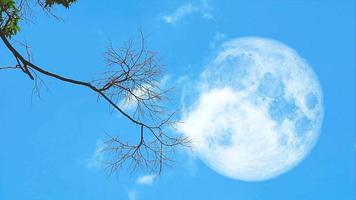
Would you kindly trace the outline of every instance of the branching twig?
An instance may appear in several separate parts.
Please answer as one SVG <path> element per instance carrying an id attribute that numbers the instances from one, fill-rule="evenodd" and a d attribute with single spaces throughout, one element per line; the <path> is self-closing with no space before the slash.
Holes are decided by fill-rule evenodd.
<path id="1" fill-rule="evenodd" d="M 168 128 L 176 122 L 173 119 L 174 113 L 167 112 L 163 105 L 166 95 L 169 90 L 164 90 L 161 82 L 162 76 L 162 66 L 157 58 L 156 53 L 146 49 L 144 43 L 144 38 L 142 32 L 140 40 L 142 44 L 136 49 L 132 40 L 123 48 L 116 50 L 112 45 L 108 47 L 105 57 L 109 69 L 105 71 L 102 78 L 87 82 L 65 77 L 52 72 L 47 71 L 31 62 L 30 57 L 24 58 L 12 45 L 4 34 L 0 31 L 1 40 L 10 51 L 14 57 L 17 63 L 16 67 L 11 68 L 19 68 L 33 80 L 37 81 L 40 74 L 60 80 L 67 83 L 84 87 L 94 92 L 125 117 L 131 122 L 140 128 L 139 141 L 133 144 L 125 142 L 116 137 L 111 137 L 107 143 L 106 151 L 112 153 L 113 159 L 108 165 L 109 172 L 114 172 L 126 164 L 134 169 L 136 169 L 141 166 L 155 171 L 161 173 L 163 165 L 168 164 L 171 160 L 169 156 L 173 153 L 175 148 L 179 146 L 186 146 L 190 143 L 189 138 L 169 136 L 167 133 Z M 28 51 L 28 45 L 24 46 Z"/>
<path id="2" fill-rule="evenodd" d="M 15 69 L 19 69 L 19 67 L 17 66 L 3 66 L 5 67 L 0 67 L 0 70 Z"/>

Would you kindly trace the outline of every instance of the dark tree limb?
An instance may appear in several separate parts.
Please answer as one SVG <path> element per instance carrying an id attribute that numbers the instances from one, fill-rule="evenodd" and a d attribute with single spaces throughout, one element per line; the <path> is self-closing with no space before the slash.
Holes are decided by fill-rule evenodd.
<path id="1" fill-rule="evenodd" d="M 161 174 L 163 165 L 172 160 L 168 157 L 174 152 L 175 147 L 182 146 L 187 146 L 190 142 L 188 138 L 170 136 L 166 133 L 168 128 L 176 122 L 173 119 L 174 113 L 167 112 L 163 106 L 162 103 L 168 90 L 163 90 L 160 84 L 161 72 L 161 66 L 154 52 L 145 49 L 143 35 L 141 32 L 141 44 L 139 50 L 135 49 L 132 42 L 122 49 L 116 50 L 111 46 L 108 49 L 105 56 L 109 69 L 103 73 L 104 77 L 93 81 L 87 82 L 66 77 L 46 70 L 32 63 L 30 59 L 27 59 L 16 50 L 4 33 L 0 29 L 0 37 L 7 48 L 12 54 L 17 63 L 15 67 L 4 67 L 0 69 L 21 69 L 23 73 L 27 74 L 31 80 L 37 80 L 38 74 L 53 78 L 70 84 L 80 86 L 88 89 L 96 94 L 103 99 L 113 108 L 121 114 L 132 123 L 140 128 L 139 142 L 132 144 L 123 141 L 116 137 L 111 137 L 107 142 L 107 146 L 104 150 L 112 154 L 112 160 L 106 164 L 111 173 L 116 171 L 126 164 L 134 169 L 141 167 L 148 168 Z M 122 102 L 130 103 L 134 106 L 133 112 L 128 112 Z"/>

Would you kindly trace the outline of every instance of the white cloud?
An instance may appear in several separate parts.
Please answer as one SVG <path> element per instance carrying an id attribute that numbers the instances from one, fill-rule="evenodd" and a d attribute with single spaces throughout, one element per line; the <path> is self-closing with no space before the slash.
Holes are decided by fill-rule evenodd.
<path id="1" fill-rule="evenodd" d="M 128 199 L 131 200 L 138 200 L 139 199 L 138 196 L 138 192 L 136 190 L 132 189 L 131 190 L 127 190 L 128 195 Z"/>
<path id="2" fill-rule="evenodd" d="M 226 38 L 226 34 L 225 33 L 217 32 L 216 32 L 212 40 L 209 44 L 210 48 L 214 48 L 216 45 L 216 44 L 220 42 Z"/>
<path id="3" fill-rule="evenodd" d="M 179 77 L 176 82 L 177 84 L 181 84 L 187 80 L 188 78 L 189 80 L 189 76 L 187 75 L 183 75 Z"/>
<path id="4" fill-rule="evenodd" d="M 160 81 L 160 86 L 161 88 L 166 86 L 170 79 L 171 79 L 171 75 L 167 74 L 168 75 L 163 76 L 161 80 Z"/>
<path id="5" fill-rule="evenodd" d="M 130 95 L 129 93 L 128 97 L 122 100 L 119 105 L 120 105 L 120 107 L 126 110 L 132 110 L 136 108 L 138 103 L 137 99 L 134 97 L 146 98 L 147 90 L 150 90 L 151 88 L 151 86 L 147 84 L 143 84 L 140 88 L 137 88 L 132 91 L 133 95 Z"/>
<path id="6" fill-rule="evenodd" d="M 186 157 L 184 159 L 185 162 L 183 167 L 186 169 L 191 176 L 196 176 L 198 171 L 197 159 L 197 155 L 195 153 L 192 149 L 184 149 L 183 152 Z"/>
<path id="7" fill-rule="evenodd" d="M 155 174 L 149 174 L 151 175 L 146 175 L 142 176 L 137 179 L 136 183 L 142 185 L 152 185 L 153 181 L 155 180 L 156 176 Z"/>
<path id="8" fill-rule="evenodd" d="M 136 108 L 138 103 L 136 98 L 134 96 L 142 98 L 147 98 L 147 92 L 148 90 L 152 90 L 152 86 L 147 84 L 143 84 L 140 88 L 136 88 L 131 92 L 135 95 L 130 95 L 125 99 L 122 100 L 119 105 L 120 105 L 120 107 L 127 111 L 132 110 Z M 164 75 L 158 84 L 158 87 L 162 89 L 164 89 L 171 78 L 171 75 Z"/>
<path id="9" fill-rule="evenodd" d="M 99 140 L 98 140 L 96 144 L 96 149 L 93 155 L 88 159 L 86 163 L 86 167 L 90 169 L 99 168 L 101 168 L 104 160 L 104 155 L 103 151 L 104 145 L 103 141 Z"/>
<path id="10" fill-rule="evenodd" d="M 148 186 L 152 185 L 154 181 L 157 176 L 158 175 L 153 174 L 149 174 L 147 175 L 141 176 L 137 178 L 136 183 L 136 184 L 141 185 Z M 125 186 L 125 189 L 128 195 L 128 199 L 131 200 L 138 200 L 139 198 L 139 193 L 135 186 L 134 188 L 128 189 Z"/>
<path id="11" fill-rule="evenodd" d="M 200 13 L 204 19 L 213 19 L 213 15 L 211 13 L 212 8 L 209 4 L 207 0 L 203 0 L 197 3 L 189 3 L 179 6 L 175 11 L 170 14 L 163 16 L 163 19 L 166 23 L 174 25 L 179 21 L 184 18 L 188 15 L 195 13 Z"/>

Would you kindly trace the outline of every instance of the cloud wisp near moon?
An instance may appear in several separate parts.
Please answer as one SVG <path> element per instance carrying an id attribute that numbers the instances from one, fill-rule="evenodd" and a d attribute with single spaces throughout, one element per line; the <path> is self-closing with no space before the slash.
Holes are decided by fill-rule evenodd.
<path id="1" fill-rule="evenodd" d="M 182 119 L 183 123 L 178 129 L 193 140 L 193 148 L 198 157 L 202 159 L 210 168 L 223 175 L 232 178 L 247 181 L 261 181 L 270 179 L 285 173 L 303 160 L 313 147 L 318 138 L 323 116 L 323 97 L 321 88 L 317 78 L 311 68 L 294 50 L 279 42 L 272 40 L 260 38 L 240 38 L 223 43 L 211 61 L 202 72 L 196 84 L 190 84 L 185 102 Z"/>

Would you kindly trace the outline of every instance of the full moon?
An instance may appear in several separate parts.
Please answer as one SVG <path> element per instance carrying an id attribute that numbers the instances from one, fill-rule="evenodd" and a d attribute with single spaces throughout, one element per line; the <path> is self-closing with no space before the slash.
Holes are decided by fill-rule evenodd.
<path id="1" fill-rule="evenodd" d="M 306 157 L 318 139 L 323 117 L 323 99 L 322 90 L 316 75 L 306 61 L 302 58 L 292 49 L 278 41 L 260 38 L 240 38 L 223 43 L 216 51 L 208 65 L 204 68 L 194 84 L 189 84 L 185 90 L 184 106 L 182 118 L 182 125 L 178 128 L 183 134 L 191 138 L 194 152 L 207 165 L 220 174 L 230 178 L 247 181 L 262 181 L 276 177 L 290 170 Z"/>

